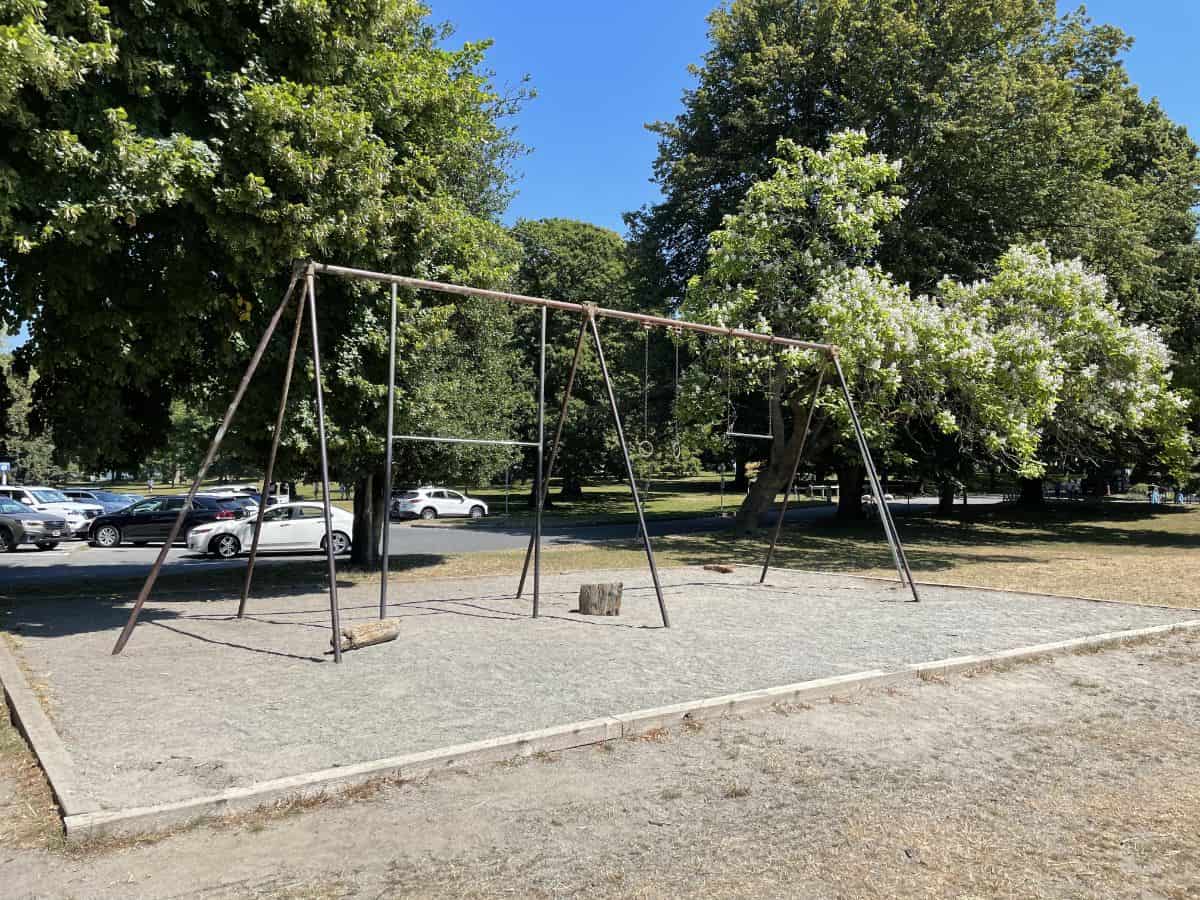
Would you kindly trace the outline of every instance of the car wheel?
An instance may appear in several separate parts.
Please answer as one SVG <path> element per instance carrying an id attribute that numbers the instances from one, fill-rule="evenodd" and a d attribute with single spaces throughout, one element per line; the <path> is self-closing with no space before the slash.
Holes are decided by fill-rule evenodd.
<path id="1" fill-rule="evenodd" d="M 476 505 L 471 508 L 469 514 L 470 518 L 475 519 L 482 518 L 485 514 L 483 507 Z"/>
<path id="2" fill-rule="evenodd" d="M 97 529 L 93 537 L 95 543 L 100 547 L 109 548 L 118 546 L 121 542 L 121 534 L 118 527 L 111 525 L 104 525 Z"/>
<path id="3" fill-rule="evenodd" d="M 210 544 L 210 552 L 215 555 L 224 559 L 228 559 L 236 557 L 241 550 L 240 543 L 234 535 L 230 534 L 222 534 L 213 539 Z"/>
<path id="4" fill-rule="evenodd" d="M 11 533 L 5 528 L 0 528 L 0 553 L 11 552 L 16 550 L 16 543 Z"/>
<path id="5" fill-rule="evenodd" d="M 43 551 L 52 550 L 58 546 L 58 542 L 52 541 L 48 542 L 40 542 L 36 545 L 38 549 Z"/>
<path id="6" fill-rule="evenodd" d="M 437 513 L 435 509 L 431 507 L 426 507 L 420 511 L 420 518 L 426 520 L 431 520 L 437 518 Z"/>
<path id="7" fill-rule="evenodd" d="M 334 554 L 339 555 L 349 552 L 352 544 L 350 537 L 344 533 L 336 531 L 332 534 Z M 321 550 L 326 551 L 326 542 L 324 537 L 321 542 Z"/>

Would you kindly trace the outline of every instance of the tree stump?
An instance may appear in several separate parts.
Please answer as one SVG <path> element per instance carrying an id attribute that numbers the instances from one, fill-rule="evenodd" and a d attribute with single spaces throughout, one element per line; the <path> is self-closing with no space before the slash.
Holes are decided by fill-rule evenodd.
<path id="1" fill-rule="evenodd" d="M 342 651 L 351 650 L 394 640 L 399 636 L 399 620 L 395 618 L 376 621 L 363 623 L 352 626 L 345 626 L 341 628 L 342 642 Z"/>
<path id="2" fill-rule="evenodd" d="M 620 614 L 620 606 L 623 588 L 623 582 L 610 583 L 588 584 L 580 586 L 579 601 L 579 613 L 586 615 L 616 616 Z"/>

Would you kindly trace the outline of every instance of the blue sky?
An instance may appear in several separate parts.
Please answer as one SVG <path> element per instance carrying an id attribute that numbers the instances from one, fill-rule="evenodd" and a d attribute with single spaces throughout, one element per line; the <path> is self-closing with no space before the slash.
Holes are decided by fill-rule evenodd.
<path id="1" fill-rule="evenodd" d="M 518 138 L 534 152 L 519 162 L 520 190 L 506 219 L 558 216 L 580 219 L 624 231 L 621 214 L 657 199 L 657 190 L 649 181 L 656 143 L 643 124 L 677 115 L 683 90 L 692 83 L 686 65 L 699 62 L 707 44 L 705 16 L 717 0 L 611 0 L 605 3 L 577 3 L 567 0 L 429 0 L 435 20 L 455 23 L 458 40 L 494 39 L 488 58 L 498 86 L 516 85 L 527 73 L 538 95 L 517 118 Z M 1126 62 L 1144 96 L 1158 96 L 1171 117 L 1188 126 L 1193 138 L 1200 139 L 1200 82 L 1193 55 L 1200 44 L 1200 0 L 1096 0 L 1087 6 L 1094 20 L 1118 25 L 1138 39 Z M 1061 10 L 1075 9 L 1078 3 L 1059 3 Z"/>

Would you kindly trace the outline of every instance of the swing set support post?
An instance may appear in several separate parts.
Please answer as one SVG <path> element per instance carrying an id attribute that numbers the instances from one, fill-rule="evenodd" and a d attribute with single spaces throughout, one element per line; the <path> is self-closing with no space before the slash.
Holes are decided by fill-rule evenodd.
<path id="1" fill-rule="evenodd" d="M 385 619 L 387 614 L 390 542 L 390 515 L 393 478 L 393 452 L 396 370 L 396 333 L 397 301 L 398 285 L 392 284 L 391 289 L 389 354 L 388 370 L 389 376 L 386 422 L 387 438 L 385 448 L 385 470 L 383 490 L 383 527 L 381 557 L 381 579 L 379 609 L 379 620 Z"/>
<path id="2" fill-rule="evenodd" d="M 912 602 L 919 602 L 920 598 L 908 562 L 907 557 L 883 492 L 873 460 L 836 351 L 830 353 L 839 382 L 839 385 L 847 406 L 869 483 L 885 534 L 902 586 L 906 584 L 912 593 Z"/>
<path id="3" fill-rule="evenodd" d="M 542 307 L 540 313 L 540 342 L 539 363 L 538 442 L 536 457 L 537 471 L 535 485 L 535 525 L 531 538 L 533 553 L 534 577 L 532 615 L 538 617 L 540 610 L 541 541 L 542 535 L 542 518 L 544 505 L 547 495 L 549 480 L 544 468 L 545 430 L 545 385 L 546 365 L 547 307 Z"/>
<path id="4" fill-rule="evenodd" d="M 273 474 L 284 423 L 291 380 L 293 376 L 295 360 L 306 310 L 307 291 L 302 289 L 298 302 L 296 317 L 281 394 L 280 401 L 271 448 L 264 477 L 264 486 L 253 531 L 251 547 L 236 618 L 244 619 L 259 547 L 262 526 L 272 494 Z"/>
<path id="5" fill-rule="evenodd" d="M 587 318 L 582 318 L 571 366 L 566 382 L 558 420 L 545 473 L 541 479 L 538 505 L 543 508 L 548 495 L 551 479 L 558 454 L 570 400 L 587 332 Z M 522 596 L 535 544 L 534 535 L 531 536 L 525 557 L 520 581 L 515 595 L 518 599 Z M 536 618 L 539 613 L 536 595 L 533 614 Z M 543 354 L 545 345 L 543 341 Z"/>
<path id="6" fill-rule="evenodd" d="M 760 584 L 764 583 L 773 557 L 786 515 L 790 496 L 806 447 L 825 374 L 825 366 L 819 370 L 816 384 L 814 388 L 801 438 L 789 478 L 785 485 L 783 501 L 773 532 L 770 544 L 759 580 Z"/>
<path id="7" fill-rule="evenodd" d="M 633 501 L 638 518 L 639 526 L 649 566 L 664 628 L 670 628 L 670 623 L 654 556 L 644 517 L 641 499 L 638 492 L 635 472 L 629 452 L 618 406 L 607 367 L 594 309 L 588 308 L 587 322 L 591 330 L 605 388 L 613 418 L 615 429 L 625 465 Z"/>
<path id="8" fill-rule="evenodd" d="M 195 476 L 184 504 L 180 509 L 147 577 L 136 599 L 127 621 L 112 651 L 113 656 L 120 654 L 128 642 L 137 623 L 142 609 L 152 590 L 167 556 L 182 527 L 182 523 L 203 480 L 217 453 L 236 412 L 299 281 L 302 267 L 298 266 L 293 269 L 292 277 L 280 303 L 274 312 L 264 332 L 210 445 L 205 457 Z"/>

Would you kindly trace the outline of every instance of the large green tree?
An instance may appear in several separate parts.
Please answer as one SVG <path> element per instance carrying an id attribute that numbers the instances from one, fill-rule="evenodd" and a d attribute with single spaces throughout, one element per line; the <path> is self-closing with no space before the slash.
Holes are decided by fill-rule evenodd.
<path id="1" fill-rule="evenodd" d="M 1057 264 L 1044 245 L 1012 248 L 999 260 L 995 277 L 966 286 L 946 278 L 935 295 L 915 295 L 872 262 L 886 224 L 900 214 L 905 202 L 887 192 L 900 167 L 879 154 L 865 154 L 866 135 L 845 131 L 834 136 L 827 151 L 814 151 L 781 139 L 773 174 L 751 187 L 736 213 L 711 235 L 707 268 L 689 282 L 684 315 L 717 325 L 785 335 L 804 334 L 836 346 L 871 447 L 880 459 L 894 458 L 926 442 L 952 444 L 961 460 L 999 466 L 1026 478 L 1042 474 L 1047 455 L 1067 453 L 1084 460 L 1155 459 L 1178 474 L 1192 459 L 1183 397 L 1171 388 L 1170 354 L 1152 328 L 1127 325 L 1104 280 L 1077 260 Z M 751 529 L 785 484 L 800 446 L 806 401 L 821 368 L 830 369 L 823 354 L 792 349 L 773 355 L 753 343 L 734 344 L 726 363 L 734 377 L 768 383 L 773 435 L 768 460 L 739 511 L 738 526 Z M 829 384 L 819 397 L 821 431 L 807 449 L 818 465 L 838 468 L 843 514 L 857 512 L 863 473 L 846 409 L 837 389 Z M 698 422 L 711 422 L 724 397 L 693 376 L 685 408 Z M 696 368 L 706 372 L 720 364 L 721 347 L 696 340 L 707 351 Z"/>
<path id="2" fill-rule="evenodd" d="M 878 254 L 880 265 L 917 291 L 930 291 L 946 274 L 967 281 L 981 276 L 1012 243 L 1044 240 L 1055 256 L 1081 256 L 1107 276 L 1118 301 L 1144 320 L 1161 326 L 1185 361 L 1196 344 L 1199 301 L 1195 210 L 1200 198 L 1200 170 L 1195 143 L 1155 103 L 1142 100 L 1120 60 L 1130 40 L 1115 27 L 1093 24 L 1081 12 L 1058 16 L 1054 0 L 879 0 L 731 0 L 710 14 L 710 44 L 678 118 L 652 126 L 661 138 L 654 173 L 664 200 L 628 216 L 641 280 L 666 303 L 679 301 L 689 278 L 706 268 L 709 238 L 757 181 L 769 175 L 779 138 L 822 148 L 833 133 L 849 128 L 865 131 L 873 149 L 901 162 L 908 205 L 888 227 Z"/>
<path id="3" fill-rule="evenodd" d="M 557 218 L 519 221 L 512 232 L 524 251 L 515 282 L 519 292 L 556 300 L 624 309 L 631 308 L 634 300 L 625 241 L 616 232 L 580 221 Z M 555 472 L 561 479 L 561 497 L 578 498 L 586 481 L 596 476 L 624 474 L 603 380 L 589 332 L 574 386 Z M 667 344 L 656 338 L 651 356 L 654 384 L 647 398 L 642 393 L 645 365 L 646 338 L 641 329 L 604 319 L 600 324 L 607 362 L 630 441 L 656 443 L 670 386 L 661 377 Z M 552 438 L 581 323 L 579 318 L 552 311 L 548 324 L 547 373 L 547 441 Z M 536 367 L 538 348 L 538 318 L 527 314 L 521 319 L 521 342 L 528 372 Z M 642 415 L 649 407 L 643 400 L 653 405 L 654 416 Z"/>
<path id="4" fill-rule="evenodd" d="M 282 291 L 293 259 L 311 257 L 483 285 L 506 283 L 515 265 L 516 249 L 496 220 L 508 197 L 507 160 L 517 150 L 501 120 L 521 98 L 496 94 L 482 68 L 486 43 L 454 47 L 415 0 L 318 0 L 302 3 L 249 0 L 204 5 L 186 1 L 59 4 L 9 0 L 0 4 L 0 291 L 0 322 L 28 324 L 30 339 L 18 352 L 18 364 L 39 371 L 33 412 L 63 446 L 94 467 L 137 463 L 165 440 L 173 401 L 182 398 L 221 407 Z M 356 555 L 369 562 L 381 524 L 377 485 L 382 456 L 387 308 L 387 292 L 326 278 L 320 285 L 320 317 L 335 470 L 356 485 Z M 404 297 L 402 423 L 454 425 L 454 415 L 498 430 L 511 407 L 511 367 L 504 362 L 507 311 Z M 283 353 L 281 337 L 263 367 L 269 390 L 249 398 L 238 441 L 262 451 L 269 439 L 270 408 Z M 311 470 L 314 422 L 309 402 L 290 421 L 286 458 Z M 311 362 L 303 357 L 295 396 L 311 397 Z M 475 456 L 478 476 L 503 461 Z M 434 449 L 406 456 L 415 471 Z"/>

